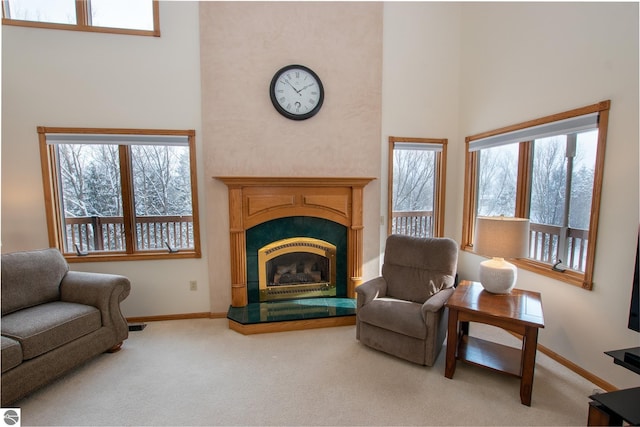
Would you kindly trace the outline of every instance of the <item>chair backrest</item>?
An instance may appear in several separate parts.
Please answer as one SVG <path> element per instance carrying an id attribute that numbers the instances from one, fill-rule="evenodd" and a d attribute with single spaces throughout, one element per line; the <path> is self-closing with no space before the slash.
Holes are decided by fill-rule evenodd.
<path id="1" fill-rule="evenodd" d="M 440 290 L 454 286 L 458 256 L 458 246 L 454 240 L 447 238 L 419 238 L 402 235 L 390 235 L 387 239 L 382 270 L 382 274 L 387 284 L 387 296 L 399 299 L 422 303 Z"/>
<path id="2" fill-rule="evenodd" d="M 33 306 L 60 299 L 60 284 L 69 269 L 66 261 L 60 252 L 56 249 L 49 249 L 1 254 L 1 289 L 2 293 L 1 304 L 2 315 Z"/>

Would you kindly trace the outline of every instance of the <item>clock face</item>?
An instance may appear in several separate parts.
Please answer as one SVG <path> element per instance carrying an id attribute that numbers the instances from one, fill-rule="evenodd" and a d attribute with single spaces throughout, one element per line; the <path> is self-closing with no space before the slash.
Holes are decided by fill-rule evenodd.
<path id="1" fill-rule="evenodd" d="M 324 91 L 323 86 L 318 76 L 310 69 L 301 65 L 289 65 L 279 70 L 274 76 L 271 82 L 270 89 L 270 96 L 273 104 L 277 111 L 287 118 L 295 120 L 302 120 L 307 119 L 315 115 L 321 108 L 324 98 Z"/>

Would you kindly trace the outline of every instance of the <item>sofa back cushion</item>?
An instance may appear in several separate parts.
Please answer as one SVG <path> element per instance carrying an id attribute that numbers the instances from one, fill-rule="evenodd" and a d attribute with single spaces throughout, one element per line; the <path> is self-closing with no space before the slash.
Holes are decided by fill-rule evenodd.
<path id="1" fill-rule="evenodd" d="M 55 248 L 41 250 L 20 252 L 3 254 L 1 258 L 1 308 L 2 316 L 25 308 L 52 301 L 59 300 L 60 296 L 59 287 L 62 279 L 68 271 L 68 264 L 60 252 Z"/>
<path id="2" fill-rule="evenodd" d="M 387 238 L 382 273 L 387 285 L 387 296 L 398 299 L 420 303 L 424 303 L 427 299 L 444 288 L 448 288 L 454 285 L 457 268 L 458 252 L 457 244 L 454 240 L 447 238 L 418 238 L 401 235 L 391 235 Z"/>

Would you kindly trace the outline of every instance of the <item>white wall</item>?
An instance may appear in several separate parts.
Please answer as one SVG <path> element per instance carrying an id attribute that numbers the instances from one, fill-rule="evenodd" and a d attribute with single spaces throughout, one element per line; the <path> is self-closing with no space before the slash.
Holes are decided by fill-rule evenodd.
<path id="1" fill-rule="evenodd" d="M 635 250 L 639 220 L 638 212 L 639 182 L 638 121 L 638 3 L 550 3 L 473 3 L 464 5 L 462 16 L 462 56 L 460 118 L 461 142 L 465 136 L 611 99 L 611 105 L 593 290 L 589 291 L 519 269 L 518 287 L 542 292 L 546 327 L 540 333 L 540 343 L 599 377 L 619 387 L 639 386 L 640 377 L 615 364 L 603 351 L 640 345 L 640 335 L 627 328 Z M 463 252 L 460 262 L 462 277 L 476 279 L 480 257 Z M 451 193 L 448 202 L 457 204 L 456 221 L 461 224 L 463 183 L 459 179 L 457 192 Z M 458 165 L 449 172 L 463 176 L 464 156 L 454 159 Z"/>
<path id="2" fill-rule="evenodd" d="M 198 174 L 200 189 L 204 188 L 203 181 L 200 99 L 198 2 L 161 2 L 160 12 L 162 37 L 139 37 L 107 34 L 2 26 L 2 252 L 48 247 L 43 191 L 36 126 L 45 126 L 195 129 L 197 150 L 199 155 Z M 125 316 L 143 316 L 203 312 L 209 312 L 209 293 L 206 257 L 206 239 L 203 239 L 203 259 L 105 263 L 71 263 L 71 269 L 126 274 L 132 281 L 132 292 L 122 305 Z M 206 204 L 200 201 L 201 231 L 206 234 Z M 198 291 L 189 291 L 189 280 L 198 280 Z"/>
<path id="3" fill-rule="evenodd" d="M 385 216 L 384 225 L 380 227 L 381 239 L 383 245 L 387 235 L 388 141 L 389 136 L 403 137 L 448 138 L 448 166 L 463 154 L 464 146 L 460 144 L 458 116 L 459 107 L 460 53 L 461 34 L 460 29 L 461 4 L 442 2 L 386 2 L 384 8 L 383 80 L 382 156 L 381 187 L 381 216 Z M 455 195 L 459 174 L 449 170 L 446 179 L 446 192 L 448 196 L 445 202 L 445 236 L 454 237 L 460 225 L 455 216 L 456 210 Z"/>

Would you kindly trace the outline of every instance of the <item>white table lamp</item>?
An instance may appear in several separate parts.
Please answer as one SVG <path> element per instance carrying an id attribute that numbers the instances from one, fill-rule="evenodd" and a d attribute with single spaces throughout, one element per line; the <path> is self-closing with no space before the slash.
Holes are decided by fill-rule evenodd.
<path id="1" fill-rule="evenodd" d="M 483 261 L 480 265 L 480 282 L 487 291 L 499 294 L 509 293 L 515 285 L 517 277 L 517 270 L 516 266 L 506 261 L 505 258 L 520 258 L 528 256 L 529 248 L 529 219 L 506 217 L 499 217 L 477 217 L 475 233 L 474 251 L 480 255 L 493 257 L 492 259 Z"/>

